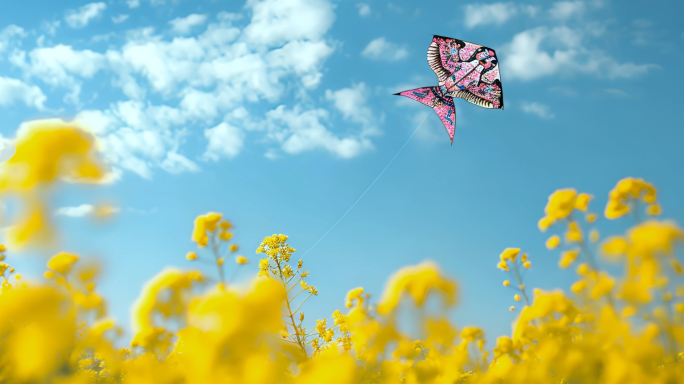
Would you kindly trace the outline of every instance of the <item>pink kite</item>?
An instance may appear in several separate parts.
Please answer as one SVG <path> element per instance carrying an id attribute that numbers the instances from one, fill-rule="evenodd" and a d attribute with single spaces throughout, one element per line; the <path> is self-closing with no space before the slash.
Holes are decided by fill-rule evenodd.
<path id="1" fill-rule="evenodd" d="M 442 121 L 448 133 L 453 144 L 456 114 L 453 99 L 460 98 L 484 108 L 497 109 L 503 109 L 503 95 L 497 57 L 493 49 L 456 39 L 435 35 L 428 49 L 427 56 L 428 63 L 439 79 L 439 86 L 425 87 L 401 92 L 396 94 L 411 98 L 433 108 Z"/>

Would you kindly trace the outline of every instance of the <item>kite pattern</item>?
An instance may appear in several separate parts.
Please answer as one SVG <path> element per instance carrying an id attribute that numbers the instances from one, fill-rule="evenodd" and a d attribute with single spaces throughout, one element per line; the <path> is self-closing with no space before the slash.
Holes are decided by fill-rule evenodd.
<path id="1" fill-rule="evenodd" d="M 428 49 L 427 56 L 428 63 L 439 80 L 439 87 L 425 87 L 401 92 L 396 94 L 411 98 L 433 108 L 443 122 L 453 144 L 455 121 L 455 110 L 452 98 L 461 98 L 480 107 L 495 109 L 503 109 L 503 94 L 498 63 L 498 59 L 494 50 L 490 48 L 456 39 L 435 35 Z"/>

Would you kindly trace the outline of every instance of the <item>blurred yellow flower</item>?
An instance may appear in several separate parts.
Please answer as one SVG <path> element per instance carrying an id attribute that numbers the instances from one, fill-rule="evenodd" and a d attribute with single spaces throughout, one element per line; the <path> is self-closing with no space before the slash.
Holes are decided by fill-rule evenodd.
<path id="1" fill-rule="evenodd" d="M 70 271 L 72 266 L 79 258 L 77 255 L 64 252 L 61 252 L 50 259 L 47 263 L 47 267 L 53 271 L 63 275 Z"/>
<path id="2" fill-rule="evenodd" d="M 501 261 L 505 261 L 510 260 L 511 262 L 515 262 L 515 260 L 521 249 L 517 248 L 507 248 L 501 253 L 500 258 Z"/>
<path id="3" fill-rule="evenodd" d="M 196 252 L 191 251 L 186 254 L 186 259 L 189 260 L 197 260 L 198 256 L 197 256 Z"/>
<path id="4" fill-rule="evenodd" d="M 248 263 L 248 259 L 246 257 L 242 256 L 237 256 L 236 259 L 236 263 L 239 264 L 246 264 Z"/>
<path id="5" fill-rule="evenodd" d="M 194 227 L 191 239 L 192 241 L 197 243 L 200 248 L 206 247 L 208 243 L 209 238 L 207 232 L 211 233 L 215 231 L 217 224 L 222 218 L 222 214 L 213 212 L 206 213 L 208 214 L 198 216 L 195 220 Z"/>
<path id="6" fill-rule="evenodd" d="M 648 206 L 646 211 L 648 215 L 655 216 L 660 215 L 662 212 L 660 205 L 656 204 L 652 204 Z"/>
<path id="7" fill-rule="evenodd" d="M 431 262 L 424 262 L 415 266 L 407 267 L 400 270 L 391 277 L 386 287 L 382 298 L 377 307 L 377 311 L 382 314 L 387 313 L 395 309 L 404 293 L 408 293 L 414 299 L 417 306 L 421 307 L 424 303 L 429 292 L 434 291 L 438 291 L 443 294 L 445 306 L 453 306 L 456 302 L 456 283 L 450 279 L 442 276 L 437 265 Z"/>
<path id="8" fill-rule="evenodd" d="M 557 247 L 560 243 L 560 238 L 556 235 L 551 236 L 546 242 L 546 247 L 549 249 L 553 249 Z"/>
<path id="9" fill-rule="evenodd" d="M 564 269 L 569 267 L 570 264 L 574 261 L 575 261 L 579 254 L 579 250 L 573 250 L 569 251 L 563 252 L 561 258 L 559 262 L 559 267 Z"/>
<path id="10" fill-rule="evenodd" d="M 591 194 L 581 193 L 577 196 L 575 203 L 575 208 L 582 211 L 586 211 L 588 206 L 589 201 L 594 197 Z"/>

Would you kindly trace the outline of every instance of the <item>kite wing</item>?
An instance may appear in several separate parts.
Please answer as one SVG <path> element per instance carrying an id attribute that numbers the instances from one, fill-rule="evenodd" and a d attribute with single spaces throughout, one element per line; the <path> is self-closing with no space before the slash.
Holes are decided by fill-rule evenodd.
<path id="1" fill-rule="evenodd" d="M 428 49 L 427 56 L 428 63 L 438 78 L 440 86 L 446 87 L 445 97 L 461 98 L 476 105 L 486 108 L 503 109 L 503 96 L 498 63 L 498 59 L 494 50 L 490 48 L 456 39 L 435 35 Z"/>
<path id="2" fill-rule="evenodd" d="M 453 144 L 454 133 L 455 129 L 455 119 L 456 115 L 453 100 L 451 97 L 445 97 L 438 87 L 425 87 L 406 91 L 395 94 L 407 97 L 422 103 L 433 108 L 443 123 L 450 137 L 451 143 Z"/>

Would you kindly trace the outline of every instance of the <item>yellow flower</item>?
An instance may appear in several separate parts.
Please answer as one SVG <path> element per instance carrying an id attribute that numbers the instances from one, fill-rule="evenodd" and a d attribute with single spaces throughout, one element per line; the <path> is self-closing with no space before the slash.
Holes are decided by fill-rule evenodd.
<path id="1" fill-rule="evenodd" d="M 545 232 L 554 222 L 554 220 L 552 218 L 548 217 L 543 217 L 543 218 L 539 220 L 538 225 L 539 229 L 543 232 Z"/>
<path id="2" fill-rule="evenodd" d="M 224 263 L 224 259 L 222 256 L 220 259 L 219 257 L 216 261 L 217 265 L 222 266 Z"/>
<path id="3" fill-rule="evenodd" d="M 208 243 L 208 239 L 207 232 L 215 232 L 217 224 L 222 218 L 222 214 L 213 212 L 206 213 L 208 214 L 198 216 L 195 220 L 194 228 L 191 239 L 192 241 L 197 243 L 200 248 L 206 247 Z"/>
<path id="4" fill-rule="evenodd" d="M 198 257 L 196 253 L 191 251 L 186 254 L 186 259 L 189 260 L 197 260 Z"/>
<path id="5" fill-rule="evenodd" d="M 504 287 L 505 286 L 509 286 L 510 285 L 510 281 L 506 280 L 503 282 Z"/>
<path id="6" fill-rule="evenodd" d="M 521 257 L 521 262 L 524 262 L 522 263 L 526 262 L 528 257 L 527 254 L 523 254 Z"/>
<path id="7" fill-rule="evenodd" d="M 545 210 L 546 216 L 554 220 L 562 219 L 568 216 L 575 207 L 577 192 L 573 189 L 564 189 L 555 191 L 549 198 Z"/>
<path id="8" fill-rule="evenodd" d="M 501 261 L 497 263 L 497 268 L 501 269 L 502 270 L 509 271 L 509 268 L 506 261 Z"/>
<path id="9" fill-rule="evenodd" d="M 22 277 L 22 275 L 20 274 L 16 274 L 14 277 L 18 280 L 20 280 Z"/>
<path id="10" fill-rule="evenodd" d="M 506 248 L 501 254 L 500 256 L 500 260 L 503 261 L 510 260 L 511 262 L 515 262 L 515 260 L 521 249 L 517 248 Z"/>
<path id="11" fill-rule="evenodd" d="M 615 284 L 615 280 L 602 271 L 599 275 L 599 280 L 597 284 L 592 288 L 592 296 L 595 301 L 602 296 L 610 294 L 611 291 Z"/>
<path id="12" fill-rule="evenodd" d="M 556 235 L 555 235 L 551 237 L 546 241 L 546 247 L 549 249 L 553 249 L 557 247 L 560 243 L 560 238 Z"/>
<path id="13" fill-rule="evenodd" d="M 573 250 L 569 251 L 563 252 L 561 258 L 559 262 L 559 267 L 562 268 L 568 268 L 571 263 L 577 258 L 579 254 L 579 250 Z"/>
<path id="14" fill-rule="evenodd" d="M 609 193 L 609 200 L 605 212 L 605 216 L 610 219 L 614 219 L 622 216 L 628 213 L 630 209 L 628 203 L 629 199 L 640 199 L 649 204 L 655 204 L 657 191 L 651 184 L 639 179 L 629 177 L 619 181 L 614 189 Z"/>
<path id="15" fill-rule="evenodd" d="M 580 228 L 578 223 L 575 221 L 573 221 L 568 224 L 568 229 L 566 233 L 565 234 L 566 242 L 570 243 L 575 242 L 580 242 L 583 240 L 583 236 Z"/>
<path id="16" fill-rule="evenodd" d="M 510 311 L 514 311 L 515 309 L 514 305 L 513 307 L 512 305 L 509 309 Z"/>
<path id="17" fill-rule="evenodd" d="M 79 258 L 77 255 L 63 252 L 61 252 L 50 259 L 47 264 L 48 268 L 58 273 L 62 274 L 66 274 L 70 270 L 72 266 Z"/>
<path id="18" fill-rule="evenodd" d="M 521 295 L 517 294 L 515 295 L 514 296 L 514 300 L 516 301 L 520 301 L 520 296 Z"/>
<path id="19" fill-rule="evenodd" d="M 531 261 L 527 261 L 523 263 L 523 266 L 527 269 L 531 268 Z"/>
<path id="20" fill-rule="evenodd" d="M 584 263 L 583 263 L 579 265 L 576 271 L 577 274 L 582 276 L 586 276 L 589 272 L 589 267 Z"/>
<path id="21" fill-rule="evenodd" d="M 232 252 L 236 252 L 239 248 L 237 244 L 231 244 L 229 248 L 230 251 Z"/>
<path id="22" fill-rule="evenodd" d="M 246 257 L 242 256 L 237 256 L 236 259 L 236 263 L 239 264 L 246 264 L 248 263 L 248 259 Z"/>
<path id="23" fill-rule="evenodd" d="M 646 211 L 648 215 L 654 216 L 659 215 L 660 215 L 662 211 L 660 206 L 657 204 L 652 204 L 648 206 Z"/>
<path id="24" fill-rule="evenodd" d="M 586 215 L 585 219 L 587 223 L 591 223 L 595 222 L 598 216 L 598 215 L 594 213 L 591 213 Z"/>
<path id="25" fill-rule="evenodd" d="M 684 272 L 684 268 L 682 266 L 677 260 L 673 259 L 672 261 L 671 259 L 671 265 L 674 270 L 676 274 L 680 275 Z"/>
<path id="26" fill-rule="evenodd" d="M 585 193 L 580 193 L 577 197 L 575 203 L 575 208 L 586 212 L 589 201 L 593 198 L 593 196 Z"/>
<path id="27" fill-rule="evenodd" d="M 586 288 L 586 283 L 584 280 L 580 280 L 582 281 L 575 282 L 571 287 L 572 292 L 578 294 Z"/>
<path id="28" fill-rule="evenodd" d="M 424 262 L 418 265 L 404 268 L 395 273 L 389 281 L 382 298 L 377 307 L 378 313 L 385 314 L 395 309 L 404 293 L 408 293 L 414 299 L 417 306 L 422 307 L 430 291 L 438 291 L 442 293 L 444 298 L 444 305 L 451 306 L 456 303 L 456 284 L 452 279 L 442 276 L 437 265 L 431 262 Z"/>
<path id="29" fill-rule="evenodd" d="M 5 252 L 6 250 L 6 248 L 4 244 L 0 244 L 0 252 Z"/>

